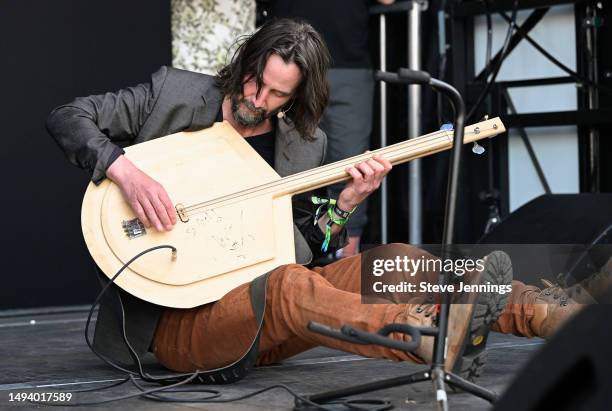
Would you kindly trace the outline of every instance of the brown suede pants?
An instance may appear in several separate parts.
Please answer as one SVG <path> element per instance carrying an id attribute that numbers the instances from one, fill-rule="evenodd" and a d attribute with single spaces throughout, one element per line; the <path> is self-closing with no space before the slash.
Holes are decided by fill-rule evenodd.
<path id="1" fill-rule="evenodd" d="M 268 281 L 263 327 L 260 339 L 258 365 L 274 363 L 319 345 L 370 357 L 423 362 L 420 358 L 412 354 L 372 345 L 358 345 L 319 335 L 308 330 L 307 325 L 310 320 L 338 328 L 345 323 L 370 332 L 374 332 L 385 324 L 395 322 L 408 322 L 415 326 L 430 325 L 406 316 L 411 304 L 361 304 L 361 264 L 360 255 L 337 261 L 324 267 L 307 268 L 294 264 L 282 266 L 272 272 Z M 227 365 L 241 357 L 247 350 L 256 334 L 257 326 L 250 302 L 249 284 L 244 284 L 229 292 L 219 301 L 190 309 L 168 309 L 163 312 L 154 337 L 153 351 L 161 364 L 172 370 L 184 372 L 209 369 Z M 502 332 L 530 336 L 529 321 L 533 314 L 533 306 L 522 304 L 521 299 L 528 287 L 515 280 L 509 302 L 494 328 Z M 401 243 L 382 246 L 389 255 L 407 255 L 411 258 L 417 258 L 426 252 Z"/>

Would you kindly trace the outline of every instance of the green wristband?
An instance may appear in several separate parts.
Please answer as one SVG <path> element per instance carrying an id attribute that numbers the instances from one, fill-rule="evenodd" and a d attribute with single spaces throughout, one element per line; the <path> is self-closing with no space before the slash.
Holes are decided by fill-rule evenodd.
<path id="1" fill-rule="evenodd" d="M 345 225 L 348 219 L 355 209 L 348 211 L 343 210 L 338 207 L 336 199 L 328 198 L 320 198 L 316 196 L 312 196 L 311 199 L 312 203 L 319 206 L 316 210 L 313 223 L 316 225 L 322 213 L 323 207 L 327 205 L 327 214 L 329 219 L 326 224 L 325 233 L 325 237 L 321 247 L 322 252 L 327 252 L 331 237 L 332 225 L 334 224 L 342 226 Z"/>

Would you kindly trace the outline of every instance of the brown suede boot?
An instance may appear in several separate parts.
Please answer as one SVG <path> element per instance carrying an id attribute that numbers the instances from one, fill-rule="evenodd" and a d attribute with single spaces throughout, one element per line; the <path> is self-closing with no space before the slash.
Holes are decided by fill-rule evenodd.
<path id="1" fill-rule="evenodd" d="M 541 291 L 534 305 L 534 315 L 530 322 L 530 326 L 535 335 L 545 338 L 549 338 L 567 321 L 588 304 L 597 304 L 597 298 L 603 294 L 612 284 L 612 258 L 610 258 L 604 266 L 598 271 L 575 285 L 565 288 L 546 280 L 542 280 L 546 288 Z"/>
<path id="2" fill-rule="evenodd" d="M 604 265 L 600 270 L 574 285 L 565 288 L 567 295 L 577 302 L 583 304 L 587 304 L 596 303 L 599 297 L 609 289 L 612 285 L 612 257 Z"/>
<path id="3" fill-rule="evenodd" d="M 447 348 L 445 367 L 447 371 L 452 371 L 471 381 L 480 375 L 486 359 L 486 342 L 491 325 L 495 322 L 506 304 L 509 293 L 488 292 L 482 292 L 463 293 L 452 298 L 450 311 Z M 505 252 L 497 251 L 485 256 L 485 266 L 483 272 L 467 274 L 461 279 L 464 283 L 486 285 L 490 287 L 509 286 L 512 280 L 512 265 L 509 257 Z M 433 337 L 423 337 L 420 349 L 415 350 L 416 354 L 430 364 L 433 356 Z M 414 314 L 435 320 L 437 306 L 433 304 L 419 304 L 414 309 Z"/>
<path id="4" fill-rule="evenodd" d="M 534 314 L 529 324 L 534 334 L 542 338 L 548 339 L 567 321 L 583 308 L 585 304 L 578 303 L 569 296 L 566 291 L 559 286 L 543 279 L 542 281 L 546 287 L 539 294 L 534 304 Z"/>

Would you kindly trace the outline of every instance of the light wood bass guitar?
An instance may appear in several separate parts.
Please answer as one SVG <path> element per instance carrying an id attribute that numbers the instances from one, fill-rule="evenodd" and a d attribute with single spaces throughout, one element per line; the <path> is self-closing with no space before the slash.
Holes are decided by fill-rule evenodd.
<path id="1" fill-rule="evenodd" d="M 110 278 L 135 255 L 151 247 L 167 244 L 176 247 L 176 256 L 167 249 L 153 251 L 134 261 L 115 281 L 121 288 L 139 298 L 159 305 L 180 308 L 189 308 L 218 300 L 229 291 L 280 265 L 295 262 L 291 196 L 349 179 L 345 167 L 379 154 L 387 159 L 394 165 L 452 148 L 453 131 L 439 131 L 317 168 L 281 178 L 226 121 L 196 132 L 182 132 L 128 147 L 125 155 L 139 168 L 163 185 L 172 200 L 176 201 L 177 225 L 167 233 L 144 227 L 124 200 L 118 186 L 108 179 L 97 185 L 90 183 L 83 199 L 81 219 L 84 238 L 90 253 L 101 270 Z M 506 129 L 498 117 L 465 127 L 464 144 L 503 133 Z"/>

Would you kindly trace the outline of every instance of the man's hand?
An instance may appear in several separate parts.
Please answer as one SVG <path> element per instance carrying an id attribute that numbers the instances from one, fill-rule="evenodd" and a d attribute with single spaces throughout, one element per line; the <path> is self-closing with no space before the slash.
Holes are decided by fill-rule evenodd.
<path id="1" fill-rule="evenodd" d="M 371 159 L 362 162 L 347 168 L 346 170 L 352 177 L 340 194 L 337 203 L 339 208 L 343 210 L 349 211 L 353 209 L 372 193 L 378 189 L 384 177 L 388 174 L 392 167 L 391 163 L 386 159 L 375 154 Z"/>
<path id="2" fill-rule="evenodd" d="M 159 231 L 171 230 L 176 222 L 176 211 L 164 187 L 135 166 L 132 162 L 122 155 L 115 160 L 108 168 L 106 172 L 107 177 L 118 185 L 124 198 L 132 208 L 138 218 L 145 226 L 149 227 L 152 225 Z"/>

